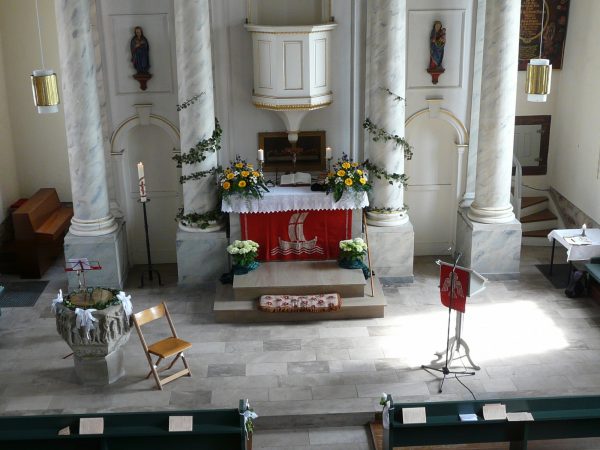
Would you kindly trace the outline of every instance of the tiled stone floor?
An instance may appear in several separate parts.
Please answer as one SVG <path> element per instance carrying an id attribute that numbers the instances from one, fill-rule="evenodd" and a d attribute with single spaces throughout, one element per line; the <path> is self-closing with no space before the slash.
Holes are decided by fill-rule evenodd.
<path id="1" fill-rule="evenodd" d="M 443 394 L 437 394 L 438 380 L 418 367 L 432 359 L 434 351 L 445 347 L 447 313 L 439 302 L 437 270 L 433 257 L 417 257 L 415 263 L 415 283 L 404 285 L 384 284 L 388 305 L 383 319 L 302 323 L 241 325 L 214 323 L 211 311 L 216 286 L 209 284 L 193 289 L 177 288 L 175 266 L 159 266 L 165 286 L 139 289 L 139 269 L 131 272 L 126 291 L 131 294 L 135 312 L 166 299 L 180 335 L 195 345 L 188 354 L 194 377 L 180 379 L 157 392 L 152 381 L 144 379 L 148 366 L 135 332 L 125 347 L 127 375 L 108 387 L 85 387 L 75 381 L 72 358 L 61 359 L 71 351 L 58 335 L 49 306 L 59 288 L 65 289 L 66 281 L 59 263 L 45 275 L 51 281 L 34 308 L 3 308 L 0 320 L 0 415 L 49 413 L 235 407 L 239 398 L 249 398 L 262 419 L 258 419 L 254 448 L 368 449 L 365 431 L 362 427 L 267 430 L 271 416 L 376 411 L 381 392 L 391 393 L 396 401 L 439 401 L 471 398 L 470 393 L 452 378 L 445 383 Z M 550 248 L 523 248 L 520 281 L 490 281 L 485 291 L 468 303 L 463 336 L 471 346 L 472 356 L 482 369 L 475 376 L 462 379 L 478 399 L 514 396 L 538 396 L 600 393 L 600 306 L 590 298 L 566 299 L 562 290 L 554 289 L 533 265 L 549 261 Z"/>

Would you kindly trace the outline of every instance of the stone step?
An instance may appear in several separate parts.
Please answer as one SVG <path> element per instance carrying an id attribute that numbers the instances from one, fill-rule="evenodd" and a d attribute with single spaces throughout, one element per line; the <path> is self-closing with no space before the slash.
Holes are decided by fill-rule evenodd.
<path id="1" fill-rule="evenodd" d="M 530 215 L 535 213 L 540 212 L 548 208 L 548 197 L 523 197 L 521 201 L 521 217 Z"/>
<path id="2" fill-rule="evenodd" d="M 272 294 L 282 294 L 299 295 L 323 293 L 339 293 L 342 298 L 359 297 L 363 296 L 366 283 L 362 271 L 358 269 L 353 270 L 340 268 L 336 261 L 288 261 L 284 262 L 271 262 L 261 263 L 260 267 L 255 270 L 244 275 L 234 277 L 233 288 L 233 299 L 238 300 L 257 300 L 261 295 Z"/>
<path id="3" fill-rule="evenodd" d="M 557 218 L 552 212 L 547 209 L 543 209 L 545 210 L 536 213 L 521 217 L 522 229 L 523 232 L 529 232 L 542 229 L 551 229 L 556 228 L 558 223 Z"/>
<path id="4" fill-rule="evenodd" d="M 374 295 L 371 294 L 370 282 L 363 284 L 360 296 L 352 297 L 342 297 L 342 307 L 339 311 L 317 312 L 265 312 L 258 309 L 258 299 L 242 300 L 232 300 L 233 294 L 231 286 L 220 285 L 217 289 L 217 293 L 213 307 L 214 317 L 217 322 L 230 323 L 284 322 L 291 322 L 377 318 L 383 318 L 387 303 L 379 281 L 375 277 L 374 282 Z M 329 285 L 327 292 L 336 292 Z M 359 271 L 363 280 L 365 279 L 361 271 Z M 310 293 L 319 293 L 312 290 Z"/>

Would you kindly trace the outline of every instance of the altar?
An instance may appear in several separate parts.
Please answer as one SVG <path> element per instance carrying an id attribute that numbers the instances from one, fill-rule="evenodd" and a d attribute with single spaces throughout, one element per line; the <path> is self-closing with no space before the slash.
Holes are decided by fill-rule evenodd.
<path id="1" fill-rule="evenodd" d="M 240 239 L 250 239 L 260 243 L 258 260 L 265 261 L 288 260 L 326 260 L 337 259 L 339 252 L 339 241 L 359 236 L 362 231 L 362 208 L 368 206 L 368 198 L 366 192 L 346 192 L 338 202 L 324 192 L 311 191 L 310 187 L 273 187 L 260 199 L 232 196 L 223 200 L 222 211 L 230 214 L 231 240 Z"/>

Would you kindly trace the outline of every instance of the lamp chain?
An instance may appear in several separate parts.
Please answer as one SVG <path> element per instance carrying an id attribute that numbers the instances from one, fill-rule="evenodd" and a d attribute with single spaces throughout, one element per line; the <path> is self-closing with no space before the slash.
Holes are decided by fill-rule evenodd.
<path id="1" fill-rule="evenodd" d="M 38 34 L 40 49 L 42 68 L 43 69 L 45 69 L 44 58 L 42 46 L 41 30 L 40 23 L 39 13 L 38 4 L 38 0 L 36 0 L 36 14 L 37 20 Z"/>
<path id="2" fill-rule="evenodd" d="M 541 26 L 540 39 L 539 58 L 540 59 L 542 58 L 542 54 L 543 36 L 544 25 L 545 5 L 545 1 L 547 0 L 542 0 L 542 9 Z"/>

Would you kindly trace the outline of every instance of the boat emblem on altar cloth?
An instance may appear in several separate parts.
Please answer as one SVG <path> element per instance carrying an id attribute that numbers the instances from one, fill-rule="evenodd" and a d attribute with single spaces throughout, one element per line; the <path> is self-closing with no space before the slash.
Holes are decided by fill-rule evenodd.
<path id="1" fill-rule="evenodd" d="M 321 254 L 325 253 L 323 247 L 317 245 L 318 237 L 316 236 L 310 240 L 306 240 L 304 233 L 304 224 L 309 213 L 310 212 L 300 212 L 291 214 L 288 225 L 288 240 L 284 240 L 280 237 L 278 237 L 278 246 L 272 248 L 270 253 L 274 256 L 279 254 L 284 255 Z"/>

